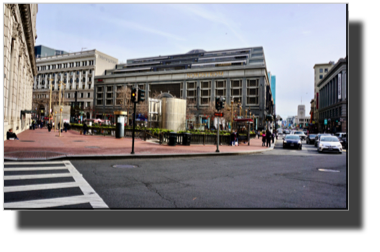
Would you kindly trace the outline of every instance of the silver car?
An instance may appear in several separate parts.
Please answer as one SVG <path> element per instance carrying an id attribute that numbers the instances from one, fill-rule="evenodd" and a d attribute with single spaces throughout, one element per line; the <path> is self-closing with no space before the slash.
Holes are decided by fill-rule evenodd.
<path id="1" fill-rule="evenodd" d="M 342 146 L 338 138 L 334 136 L 321 136 L 318 145 L 318 152 L 336 152 L 342 154 Z"/>

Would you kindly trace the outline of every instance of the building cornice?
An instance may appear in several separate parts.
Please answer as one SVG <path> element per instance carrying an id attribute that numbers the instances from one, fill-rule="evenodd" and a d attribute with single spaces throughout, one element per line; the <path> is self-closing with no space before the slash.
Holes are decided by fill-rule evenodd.
<path id="1" fill-rule="evenodd" d="M 95 49 L 90 51 L 77 52 L 59 55 L 43 57 L 39 58 L 36 60 L 38 64 L 42 64 L 48 62 L 58 61 L 76 59 L 76 58 L 95 57 L 96 55 L 96 51 Z"/>
<path id="2" fill-rule="evenodd" d="M 31 17 L 31 13 L 30 4 L 18 4 L 20 13 L 21 14 L 22 24 L 24 32 L 26 42 L 29 56 L 29 59 L 31 64 L 31 68 L 34 76 L 38 75 L 37 74 L 37 69 L 35 57 L 34 52 L 34 44 L 35 39 L 33 33 L 33 25 Z"/>

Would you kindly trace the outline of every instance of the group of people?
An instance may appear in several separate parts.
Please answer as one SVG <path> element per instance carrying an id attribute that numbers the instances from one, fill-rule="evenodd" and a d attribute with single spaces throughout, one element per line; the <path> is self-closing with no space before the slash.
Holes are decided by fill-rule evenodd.
<path id="1" fill-rule="evenodd" d="M 262 146 L 271 147 L 271 142 L 274 143 L 274 138 L 278 139 L 278 133 L 276 132 L 271 133 L 268 128 L 265 133 L 262 134 Z"/>

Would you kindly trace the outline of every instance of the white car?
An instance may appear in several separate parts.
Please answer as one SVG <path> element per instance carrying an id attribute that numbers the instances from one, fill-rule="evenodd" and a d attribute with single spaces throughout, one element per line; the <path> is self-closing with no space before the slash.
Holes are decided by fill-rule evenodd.
<path id="1" fill-rule="evenodd" d="M 301 139 L 302 140 L 306 140 L 306 136 L 303 131 L 295 131 L 291 134 L 298 135 Z"/>
<path id="2" fill-rule="evenodd" d="M 321 136 L 318 145 L 318 152 L 337 152 L 341 154 L 342 154 L 342 146 L 338 138 L 334 136 Z"/>

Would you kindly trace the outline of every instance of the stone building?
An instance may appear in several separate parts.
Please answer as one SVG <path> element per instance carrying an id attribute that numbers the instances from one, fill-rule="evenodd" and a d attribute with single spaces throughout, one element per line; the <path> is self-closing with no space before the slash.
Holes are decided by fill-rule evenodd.
<path id="1" fill-rule="evenodd" d="M 106 70 L 104 75 L 95 77 L 94 104 L 97 112 L 95 116 L 105 118 L 111 118 L 114 110 L 120 110 L 120 101 L 118 101 L 118 93 L 125 85 L 129 88 L 135 85 L 146 91 L 148 97 L 153 98 L 154 93 L 168 92 L 177 98 L 187 99 L 187 107 L 195 111 L 193 117 L 186 122 L 200 129 L 212 127 L 211 118 L 204 115 L 204 111 L 210 107 L 210 103 L 215 103 L 215 97 L 225 97 L 227 106 L 233 101 L 234 110 L 239 103 L 236 116 L 240 115 L 239 109 L 244 114 L 255 116 L 255 124 L 258 130 L 266 127 L 267 119 L 273 117 L 274 102 L 267 71 L 263 47 L 249 47 L 214 51 L 208 51 L 196 49 L 187 53 L 154 57 L 129 59 L 126 64 L 119 64 L 113 69 Z"/>
<path id="2" fill-rule="evenodd" d="M 32 98 L 33 79 L 37 74 L 37 69 L 35 61 L 34 50 L 35 41 L 37 37 L 36 28 L 36 17 L 38 10 L 38 4 L 4 4 L 4 79 L 3 83 L 4 89 L 4 140 L 6 140 L 6 133 L 11 127 L 16 134 L 28 129 L 31 122 Z"/>
<path id="3" fill-rule="evenodd" d="M 93 105 L 94 79 L 95 75 L 102 75 L 106 69 L 112 68 L 118 63 L 118 59 L 110 56 L 95 49 L 91 50 L 70 53 L 49 48 L 52 54 L 38 55 L 36 60 L 38 73 L 34 80 L 33 93 L 33 103 L 35 107 L 32 109 L 37 110 L 36 117 L 40 118 L 49 116 L 50 90 L 50 81 L 52 85 L 52 98 L 57 97 L 59 86 L 61 80 L 64 93 L 64 102 L 72 108 L 71 115 L 77 117 L 82 116 L 82 118 L 93 118 Z M 53 105 L 58 105 L 59 101 L 54 99 L 51 106 L 53 111 Z M 75 99 L 75 94 L 77 97 L 77 105 L 74 109 Z M 47 47 L 43 46 L 44 51 L 48 53 Z M 57 51 L 64 54 L 57 53 Z"/>

